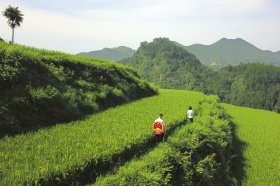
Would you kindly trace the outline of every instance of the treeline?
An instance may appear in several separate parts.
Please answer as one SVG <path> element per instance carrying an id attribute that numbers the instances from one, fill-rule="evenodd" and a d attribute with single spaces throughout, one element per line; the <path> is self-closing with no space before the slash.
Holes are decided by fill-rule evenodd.
<path id="1" fill-rule="evenodd" d="M 208 94 L 215 94 L 219 96 L 221 101 L 235 105 L 269 110 L 271 111 L 280 112 L 280 94 L 280 85 L 278 84 L 280 76 L 280 68 L 272 65 L 268 65 L 257 63 L 251 63 L 241 64 L 234 66 L 229 65 L 216 71 L 204 65 L 191 53 L 176 45 L 167 38 L 155 38 L 152 43 L 142 42 L 140 46 L 132 57 L 124 59 L 119 62 L 136 68 L 142 78 L 154 83 L 162 88 L 190 90 L 199 91 Z"/>
<path id="2" fill-rule="evenodd" d="M 244 64 L 242 63 L 234 67 L 230 65 L 221 69 L 216 72 L 216 75 L 212 81 L 212 93 L 216 94 L 220 97 L 223 102 L 229 103 L 234 105 L 243 106 L 262 109 L 273 111 L 280 113 L 280 67 L 278 66 L 261 64 L 259 63 L 252 63 Z"/>
<path id="3" fill-rule="evenodd" d="M 78 56 L 57 52 L 10 44 L 2 41 L 0 45 L 0 137 L 7 135 L 13 135 L 26 132 L 44 127 L 48 127 L 58 123 L 81 119 L 87 115 L 101 111 L 107 108 L 112 107 L 145 97 L 157 94 L 157 89 L 151 86 L 147 81 L 140 79 L 135 69 L 119 64 L 104 60 Z"/>

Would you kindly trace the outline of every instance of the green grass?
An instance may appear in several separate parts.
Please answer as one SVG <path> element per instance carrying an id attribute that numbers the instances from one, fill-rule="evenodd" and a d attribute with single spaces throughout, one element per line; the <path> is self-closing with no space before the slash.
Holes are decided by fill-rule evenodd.
<path id="1" fill-rule="evenodd" d="M 161 111 L 164 115 L 164 119 L 166 123 L 167 133 L 185 119 L 186 111 L 189 105 L 193 106 L 196 115 L 195 122 L 201 123 L 206 128 L 198 127 L 191 127 L 185 132 L 197 131 L 191 139 L 183 133 L 175 141 L 185 138 L 186 142 L 191 140 L 191 144 L 198 147 L 203 145 L 208 147 L 204 137 L 209 135 L 216 125 L 221 129 L 219 137 L 214 138 L 218 140 L 210 141 L 210 145 L 216 143 L 223 148 L 228 144 L 223 139 L 231 138 L 223 130 L 227 124 L 220 119 L 224 117 L 226 113 L 212 108 L 219 108 L 219 103 L 207 105 L 217 98 L 215 96 L 206 98 L 204 94 L 197 92 L 161 89 L 158 96 L 146 98 L 124 105 L 109 109 L 105 111 L 91 116 L 84 120 L 77 121 L 63 125 L 58 125 L 52 128 L 40 130 L 36 132 L 14 137 L 7 137 L 0 140 L 0 185 L 37 185 L 51 183 L 78 183 L 74 181 L 81 173 L 88 172 L 89 164 L 91 173 L 97 170 L 100 160 L 105 165 L 111 165 L 112 161 L 115 161 L 114 156 L 122 155 L 124 151 L 129 150 L 135 154 L 142 149 L 152 136 L 151 124 Z M 245 142 L 247 146 L 243 154 L 246 160 L 245 169 L 246 177 L 242 180 L 242 185 L 280 185 L 279 179 L 280 165 L 280 148 L 279 143 L 280 115 L 273 112 L 233 106 L 232 105 L 222 104 L 228 113 L 232 116 L 232 120 L 237 127 L 236 131 L 239 139 Z M 207 156 L 206 162 L 210 161 L 214 156 Z M 101 167 L 107 172 L 109 167 Z M 101 171 L 94 174 L 101 174 Z M 184 147 L 183 143 L 179 145 Z M 201 171 L 200 168 L 195 171 Z"/>
<path id="2" fill-rule="evenodd" d="M 231 160 L 232 138 L 231 131 L 232 127 L 229 120 L 228 116 L 220 105 L 215 97 L 209 96 L 195 107 L 197 112 L 197 116 L 194 123 L 185 123 L 174 131 L 175 132 L 155 148 L 138 158 L 137 157 L 117 169 L 112 171 L 105 176 L 100 176 L 93 185 L 104 186 L 114 186 L 119 185 L 123 186 L 138 185 L 169 185 L 167 186 L 180 185 L 190 186 L 197 185 L 222 186 L 227 185 L 234 185 L 237 183 L 231 170 L 232 168 Z"/>
<path id="3" fill-rule="evenodd" d="M 197 104 L 204 100 L 205 95 L 201 93 L 187 91 L 171 90 L 161 90 L 160 95 L 136 101 L 132 103 L 107 110 L 82 121 L 77 121 L 64 125 L 58 125 L 50 129 L 24 135 L 19 135 L 14 138 L 5 138 L 0 141 L 0 171 L 0 185 L 6 185 L 10 183 L 13 185 L 32 184 L 36 185 L 53 180 L 59 181 L 65 179 L 70 179 L 80 173 L 91 165 L 94 172 L 100 160 L 106 164 L 112 161 L 114 155 L 120 154 L 126 150 L 137 147 L 141 148 L 141 144 L 146 143 L 152 136 L 152 131 L 151 127 L 154 120 L 161 111 L 164 115 L 164 119 L 166 123 L 167 131 L 181 121 L 185 119 L 185 114 L 189 105 L 193 105 L 195 110 Z M 137 152 L 138 149 L 131 149 Z"/>
<path id="4" fill-rule="evenodd" d="M 280 115 L 274 112 L 243 107 L 240 107 L 227 104 L 223 104 L 226 110 L 232 117 L 233 122 L 234 122 L 237 128 L 236 133 L 239 139 L 245 142 L 245 149 L 244 153 L 245 163 L 245 171 L 246 175 L 241 185 L 248 186 L 275 186 L 280 185 L 280 142 L 279 144 L 280 136 Z"/>
<path id="5" fill-rule="evenodd" d="M 0 138 L 37 130 L 41 128 L 50 127 L 60 123 L 66 123 L 81 119 L 91 114 L 103 111 L 108 108 L 134 101 L 144 97 L 148 97 L 157 94 L 157 88 L 146 81 L 140 78 L 135 69 L 111 61 L 87 57 L 72 55 L 60 52 L 50 51 L 0 42 Z"/>

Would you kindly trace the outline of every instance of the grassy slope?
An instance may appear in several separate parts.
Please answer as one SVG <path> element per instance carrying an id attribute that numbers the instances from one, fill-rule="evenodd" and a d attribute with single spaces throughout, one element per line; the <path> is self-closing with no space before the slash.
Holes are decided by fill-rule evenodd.
<path id="1" fill-rule="evenodd" d="M 237 135 L 239 139 L 245 142 L 245 149 L 244 153 L 245 161 L 245 169 L 246 177 L 245 177 L 242 185 L 280 185 L 280 146 L 279 142 L 280 136 L 280 115 L 276 113 L 267 111 L 243 107 L 240 107 L 227 104 L 223 104 L 226 110 L 232 117 L 233 122 L 237 125 Z"/>
<path id="2" fill-rule="evenodd" d="M 194 105 L 196 115 L 194 123 L 185 123 L 169 137 L 165 138 L 165 142 L 160 144 L 149 152 L 139 158 L 135 158 L 119 168 L 105 176 L 100 176 L 94 184 L 99 186 L 132 185 L 183 185 L 187 186 L 200 185 L 214 186 L 223 185 L 233 185 L 236 183 L 232 176 L 231 171 L 232 166 L 231 161 L 231 129 L 227 115 L 224 110 L 217 101 L 214 96 L 207 96 L 204 100 Z M 199 94 L 194 93 L 187 98 L 195 101 Z M 179 92 L 173 91 L 175 97 Z"/>
<path id="3" fill-rule="evenodd" d="M 106 60 L 72 55 L 64 53 L 17 45 L 12 45 L 4 42 L 0 42 L 0 139 L 6 135 L 14 135 L 24 133 L 46 127 L 50 127 L 58 123 L 67 123 L 84 117 L 89 114 L 96 113 L 108 108 L 112 107 L 145 97 L 157 94 L 154 88 L 150 87 L 149 83 L 139 78 L 136 70 L 129 67 Z"/>
<path id="4" fill-rule="evenodd" d="M 144 99 L 128 104 L 107 110 L 82 121 L 78 121 L 65 125 L 58 125 L 50 129 L 45 129 L 38 132 L 25 135 L 19 135 L 14 138 L 6 138 L 0 141 L 0 171 L 0 178 L 0 185 L 7 185 L 7 183 L 12 183 L 12 185 L 78 185 L 84 185 L 89 181 L 95 179 L 95 174 L 98 176 L 105 172 L 109 171 L 115 164 L 128 161 L 142 151 L 149 152 L 150 142 L 155 142 L 151 133 L 151 123 L 155 118 L 159 112 L 163 112 L 167 130 L 166 134 L 172 136 L 172 131 L 181 124 L 185 119 L 185 113 L 188 106 L 192 105 L 196 114 L 195 124 L 193 128 L 185 132 L 193 137 L 183 134 L 174 143 L 181 142 L 178 147 L 195 148 L 192 152 L 195 166 L 189 166 L 194 171 L 186 171 L 190 179 L 194 175 L 194 182 L 201 180 L 205 182 L 209 179 L 213 182 L 212 175 L 213 173 L 218 180 L 221 176 L 217 176 L 216 170 L 221 169 L 219 163 L 212 162 L 213 156 L 208 156 L 208 153 L 214 153 L 208 147 L 212 146 L 217 150 L 219 146 L 227 145 L 221 138 L 228 138 L 228 135 L 223 136 L 221 131 L 216 128 L 220 128 L 224 131 L 226 123 L 217 119 L 223 116 L 222 112 L 217 112 L 218 104 L 210 104 L 216 109 L 207 108 L 207 104 L 216 100 L 216 96 L 207 99 L 204 94 L 197 92 L 174 90 L 161 90 L 160 95 Z M 222 158 L 222 153 L 231 151 L 223 149 L 216 154 L 218 161 L 227 162 L 228 158 Z M 213 140 L 205 139 L 205 137 L 213 137 L 210 127 L 216 132 L 217 136 Z M 174 171 L 181 170 L 180 165 L 174 167 Z M 199 125 L 205 123 L 205 128 Z M 187 141 L 181 140 L 182 136 Z M 185 143 L 191 143 L 189 147 Z M 196 163 L 198 160 L 203 162 Z M 137 119 L 137 122 L 131 122 Z M 137 132 L 134 131 L 137 126 Z"/>
<path id="5" fill-rule="evenodd" d="M 31 133 L 24 135 L 19 135 L 14 138 L 11 137 L 0 140 L 0 179 L 0 186 L 10 182 L 14 185 L 21 185 L 26 181 L 27 185 L 38 182 L 47 182 L 47 185 L 56 185 L 59 179 L 64 179 L 64 181 L 70 183 L 72 178 L 77 179 L 80 177 L 91 177 L 91 175 L 100 174 L 99 169 L 108 170 L 110 166 L 120 160 L 113 157 L 115 156 L 127 160 L 129 154 L 136 154 L 149 146 L 149 139 L 153 137 L 151 133 L 151 123 L 157 116 L 159 112 L 163 112 L 168 131 L 185 119 L 185 113 L 188 106 L 192 105 L 197 108 L 195 105 L 202 101 L 205 95 L 201 93 L 187 91 L 173 90 L 161 90 L 160 95 L 143 99 L 124 105 L 106 110 L 81 121 L 76 121 L 67 125 L 58 125 L 49 129 L 43 129 L 35 133 Z M 130 123 L 137 119 L 137 132 L 134 132 L 135 126 Z M 64 176 L 67 171 L 69 176 Z"/>

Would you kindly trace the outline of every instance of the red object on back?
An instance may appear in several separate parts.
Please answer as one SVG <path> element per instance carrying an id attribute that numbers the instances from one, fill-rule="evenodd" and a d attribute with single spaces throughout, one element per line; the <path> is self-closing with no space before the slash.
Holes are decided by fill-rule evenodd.
<path id="1" fill-rule="evenodd" d="M 161 135 L 163 131 L 164 127 L 162 123 L 160 122 L 155 122 L 153 125 L 153 130 L 154 134 L 156 134 Z"/>

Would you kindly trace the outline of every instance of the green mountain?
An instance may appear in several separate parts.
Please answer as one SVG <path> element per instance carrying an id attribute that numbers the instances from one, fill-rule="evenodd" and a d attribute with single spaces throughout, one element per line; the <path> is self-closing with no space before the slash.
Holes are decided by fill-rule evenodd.
<path id="1" fill-rule="evenodd" d="M 218 69 L 226 65 L 236 65 L 242 62 L 242 63 L 255 62 L 280 66 L 280 51 L 274 52 L 267 50 L 262 50 L 240 38 L 232 39 L 223 38 L 218 41 L 210 45 L 194 44 L 189 46 L 185 46 L 175 41 L 173 41 L 175 44 L 183 48 L 192 53 L 198 58 L 201 63 L 211 67 L 215 69 Z M 91 57 L 109 59 L 109 60 L 118 61 L 128 57 L 132 57 L 135 52 L 136 51 L 128 47 L 121 46 L 114 48 L 105 48 L 101 50 L 92 51 L 88 52 L 82 52 L 75 55 L 82 56 L 87 56 Z"/>
<path id="2" fill-rule="evenodd" d="M 238 65 L 228 65 L 217 70 L 214 70 L 209 66 L 203 64 L 197 59 L 195 55 L 189 52 L 182 47 L 178 46 L 173 42 L 166 38 L 155 38 L 151 43 L 143 42 L 132 57 L 124 59 L 118 62 L 131 66 L 137 70 L 141 78 L 154 83 L 158 86 L 169 89 L 179 89 L 199 91 L 208 94 L 213 94 L 218 95 L 222 102 L 229 103 L 235 105 L 269 110 L 271 111 L 280 112 L 280 86 L 278 82 L 280 82 L 280 66 L 270 65 L 262 63 L 241 63 Z"/>
<path id="3" fill-rule="evenodd" d="M 276 52 L 272 52 L 268 50 L 262 50 L 258 48 L 244 40 L 240 38 L 234 39 L 229 39 L 223 38 L 218 41 L 210 45 L 195 44 L 188 46 L 184 46 L 174 41 L 174 43 L 192 53 L 199 59 L 201 63 L 215 68 L 219 68 L 228 64 L 235 65 L 241 63 L 255 62 L 267 64 L 271 64 L 279 66 L 280 64 L 280 51 Z"/>
<path id="4" fill-rule="evenodd" d="M 133 49 L 123 46 L 118 46 L 120 47 L 112 48 L 105 48 L 101 50 L 86 52 L 82 52 L 75 55 L 82 56 L 86 56 L 98 58 L 102 58 L 114 61 L 118 61 L 124 58 L 131 57 L 134 53 L 135 52 Z"/>
<path id="5" fill-rule="evenodd" d="M 200 63 L 196 56 L 181 47 L 177 46 L 171 41 L 167 38 L 156 38 L 150 43 L 146 42 L 142 42 L 140 46 L 137 50 L 132 57 L 121 60 L 119 63 L 125 64 L 136 68 L 141 78 L 150 81 L 163 88 L 176 89 L 185 89 L 189 90 L 204 91 L 205 80 L 207 76 L 211 76 L 213 73 L 211 69 Z"/>

